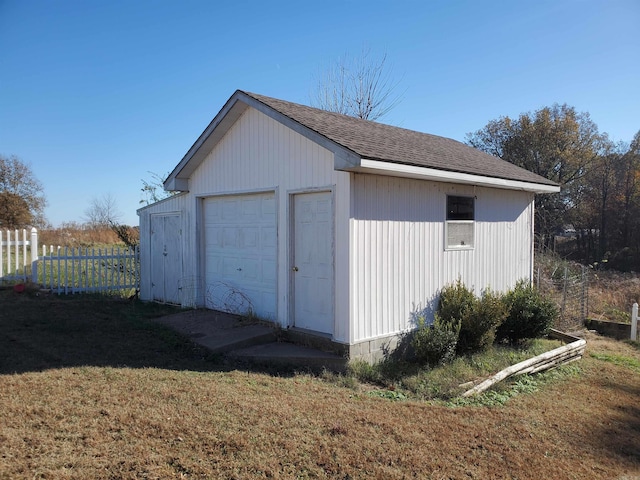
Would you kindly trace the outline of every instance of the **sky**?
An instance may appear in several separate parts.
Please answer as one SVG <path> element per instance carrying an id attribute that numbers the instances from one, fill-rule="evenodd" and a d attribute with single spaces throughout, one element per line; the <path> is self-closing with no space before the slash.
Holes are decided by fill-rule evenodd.
<path id="1" fill-rule="evenodd" d="M 172 170 L 236 89 L 309 105 L 320 74 L 344 55 L 357 56 L 366 48 L 377 59 L 386 54 L 386 65 L 402 101 L 380 122 L 464 141 L 467 134 L 502 116 L 515 116 L 557 103 L 570 105 L 580 112 L 588 112 L 598 127 L 615 141 L 629 142 L 640 127 L 640 0 L 538 0 L 534 1 L 430 0 L 409 1 L 347 0 L 303 1 L 93 0 L 0 0 L 0 156 L 16 156 L 29 165 L 42 186 L 49 205 L 44 214 L 54 227 L 66 222 L 83 222 L 93 201 L 108 196 L 115 200 L 121 223 L 137 226 L 143 183 Z"/>

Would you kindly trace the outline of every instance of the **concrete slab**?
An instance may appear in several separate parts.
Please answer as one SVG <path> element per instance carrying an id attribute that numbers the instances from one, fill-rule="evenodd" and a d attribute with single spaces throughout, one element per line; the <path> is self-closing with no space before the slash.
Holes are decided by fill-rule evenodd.
<path id="1" fill-rule="evenodd" d="M 244 319 L 240 317 L 211 310 L 190 310 L 156 319 L 157 322 L 169 327 L 190 338 L 193 342 L 205 347 L 214 353 L 224 354 L 231 359 L 265 365 L 277 365 L 306 368 L 326 368 L 334 370 L 344 370 L 347 364 L 345 357 L 307 346 L 279 341 L 276 327 L 261 322 Z"/>
<path id="2" fill-rule="evenodd" d="M 274 327 L 259 322 L 245 320 L 236 316 L 210 310 L 192 310 L 164 317 L 158 318 L 158 322 L 171 328 L 190 338 L 193 342 L 205 347 L 214 353 L 223 353 L 253 345 L 276 341 L 276 331 Z"/>

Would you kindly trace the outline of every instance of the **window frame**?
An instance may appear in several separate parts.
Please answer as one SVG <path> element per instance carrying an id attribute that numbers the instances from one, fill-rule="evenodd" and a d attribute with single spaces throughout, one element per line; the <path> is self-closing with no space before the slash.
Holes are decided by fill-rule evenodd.
<path id="1" fill-rule="evenodd" d="M 447 194 L 445 202 L 445 218 L 444 241 L 445 250 L 471 250 L 475 249 L 476 200 L 475 196 L 471 195 Z M 470 244 L 461 244 L 449 245 L 449 225 L 471 225 L 471 240 Z M 471 209 L 470 218 L 461 219 L 459 218 L 449 218 L 452 216 L 450 210 L 450 199 L 454 198 L 460 198 L 471 199 Z M 465 215 L 463 213 L 459 215 Z"/>

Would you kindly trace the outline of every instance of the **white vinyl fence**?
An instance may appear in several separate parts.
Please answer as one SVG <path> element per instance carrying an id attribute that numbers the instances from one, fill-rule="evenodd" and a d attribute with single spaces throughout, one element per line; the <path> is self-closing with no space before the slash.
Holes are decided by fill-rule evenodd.
<path id="1" fill-rule="evenodd" d="M 138 289 L 139 281 L 139 253 L 138 248 L 111 248 L 97 249 L 64 247 L 49 255 L 43 254 L 34 264 L 32 278 L 45 288 L 59 294 L 68 294 L 92 292 L 98 292 L 105 293 L 120 290 L 129 290 Z"/>
<path id="2" fill-rule="evenodd" d="M 32 262 L 37 261 L 38 241 L 37 229 L 32 228 L 28 237 L 26 230 L 7 230 L 4 232 L 0 229 L 0 283 L 5 282 L 11 282 L 26 281 L 29 277 L 29 272 L 32 267 Z M 35 255 L 31 254 L 35 251 Z"/>
<path id="3" fill-rule="evenodd" d="M 110 248 L 77 248 L 42 246 L 42 253 L 38 256 L 38 245 L 37 230 L 33 228 L 30 239 L 26 241 L 26 231 L 23 230 L 22 240 L 19 239 L 19 232 L 6 232 L 6 241 L 0 235 L 0 259 L 6 268 L 0 267 L 0 283 L 7 282 L 13 283 L 28 280 L 58 294 L 70 294 L 92 292 L 108 293 L 131 290 L 135 292 L 139 287 L 139 247 L 131 248 L 114 247 Z"/>

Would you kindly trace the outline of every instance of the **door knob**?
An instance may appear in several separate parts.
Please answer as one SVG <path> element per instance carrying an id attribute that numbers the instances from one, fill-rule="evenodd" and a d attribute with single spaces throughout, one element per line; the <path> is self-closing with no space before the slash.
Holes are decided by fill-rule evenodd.
<path id="1" fill-rule="evenodd" d="M 291 269 L 295 272 L 297 272 L 299 270 L 298 267 L 295 266 Z"/>

